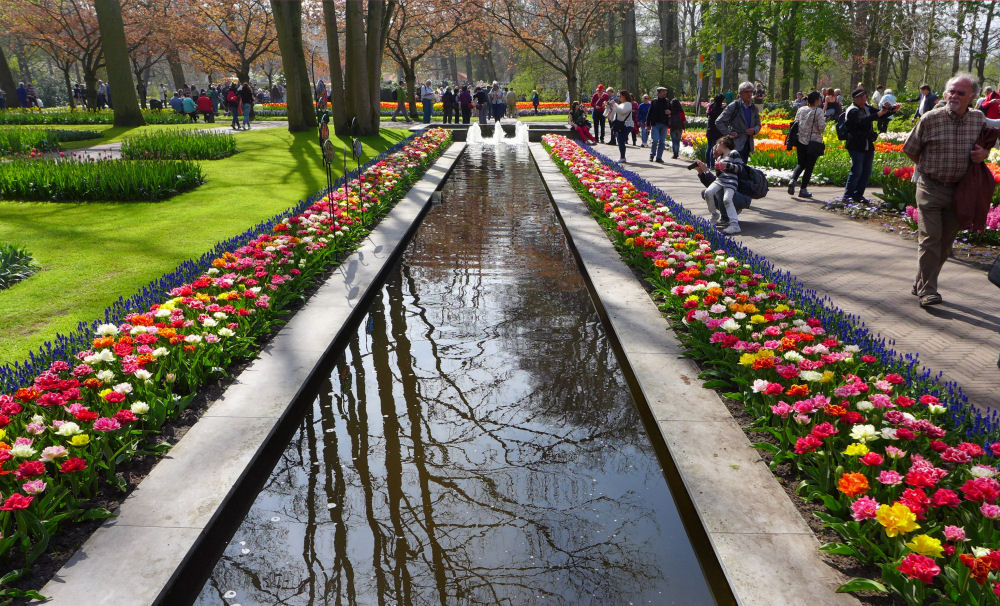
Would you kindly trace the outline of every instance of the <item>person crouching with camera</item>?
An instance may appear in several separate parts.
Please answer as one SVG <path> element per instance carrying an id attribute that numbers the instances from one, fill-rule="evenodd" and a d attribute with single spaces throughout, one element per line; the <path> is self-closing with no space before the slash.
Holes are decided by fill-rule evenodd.
<path id="1" fill-rule="evenodd" d="M 706 188 L 702 193 L 714 224 L 726 234 L 740 234 L 740 229 L 737 216 L 739 211 L 750 207 L 751 199 L 738 191 L 739 175 L 745 164 L 739 153 L 733 149 L 735 145 L 733 138 L 727 135 L 719 139 L 713 148 L 714 174 L 707 165 L 699 160 L 688 166 L 689 169 L 697 169 L 699 178 Z"/>

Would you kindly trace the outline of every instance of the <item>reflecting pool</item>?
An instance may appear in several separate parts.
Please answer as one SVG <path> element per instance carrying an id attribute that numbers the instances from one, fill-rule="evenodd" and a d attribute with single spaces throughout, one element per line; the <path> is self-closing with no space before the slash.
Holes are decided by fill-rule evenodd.
<path id="1" fill-rule="evenodd" d="M 462 605 L 483 604 L 527 605 L 714 604 L 652 447 L 544 189 L 525 148 L 470 146 L 446 182 L 442 204 L 432 209 L 353 338 L 319 388 L 317 397 L 201 592 L 196 604 Z"/>

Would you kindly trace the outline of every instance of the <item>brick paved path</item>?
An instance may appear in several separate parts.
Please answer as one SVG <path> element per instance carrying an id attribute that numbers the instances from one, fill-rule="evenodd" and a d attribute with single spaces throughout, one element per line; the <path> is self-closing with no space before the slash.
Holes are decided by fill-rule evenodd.
<path id="1" fill-rule="evenodd" d="M 1000 369 L 996 368 L 1000 345 L 1000 290 L 988 281 L 984 272 L 950 259 L 942 271 L 939 286 L 944 304 L 923 310 L 910 292 L 916 268 L 916 242 L 821 209 L 821 202 L 792 198 L 783 187 L 773 187 L 767 197 L 757 201 L 740 215 L 741 235 L 734 236 L 753 251 L 764 256 L 777 267 L 795 274 L 806 286 L 830 297 L 836 307 L 860 317 L 870 330 L 895 341 L 894 349 L 900 353 L 917 353 L 922 364 L 956 382 L 974 405 L 1000 409 Z M 669 142 L 664 166 L 648 162 L 648 149 L 627 147 L 628 169 L 642 176 L 689 209 L 703 216 L 708 215 L 695 171 L 686 170 L 687 161 L 669 159 Z M 840 188 L 810 188 L 818 200 L 841 194 Z M 613 159 L 618 159 L 618 148 L 599 144 L 596 150 Z"/>

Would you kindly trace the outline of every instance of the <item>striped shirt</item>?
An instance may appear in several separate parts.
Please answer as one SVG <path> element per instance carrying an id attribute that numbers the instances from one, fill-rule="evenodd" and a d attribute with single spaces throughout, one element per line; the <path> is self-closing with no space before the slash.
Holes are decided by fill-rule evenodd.
<path id="1" fill-rule="evenodd" d="M 736 191 L 738 186 L 738 176 L 742 170 L 744 163 L 738 151 L 733 150 L 728 154 L 718 160 L 728 163 L 725 170 L 716 169 L 717 179 L 724 188 Z"/>

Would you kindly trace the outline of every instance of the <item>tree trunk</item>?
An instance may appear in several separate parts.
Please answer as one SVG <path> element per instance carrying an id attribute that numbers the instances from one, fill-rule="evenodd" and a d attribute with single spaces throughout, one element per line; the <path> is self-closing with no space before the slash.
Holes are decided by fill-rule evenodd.
<path id="1" fill-rule="evenodd" d="M 885 18 L 891 10 L 883 5 L 876 8 L 869 13 L 869 20 L 867 32 L 868 37 L 862 81 L 869 91 L 873 91 L 876 84 L 878 65 L 878 61 L 885 38 L 885 32 L 889 30 Z"/>
<path id="2" fill-rule="evenodd" d="M 905 50 L 902 55 L 899 76 L 897 80 L 897 89 L 905 88 L 908 80 L 908 74 L 910 66 L 911 54 L 911 50 Z"/>
<path id="3" fill-rule="evenodd" d="M 572 56 L 572 52 L 570 49 L 567 61 L 568 68 L 566 74 L 567 85 L 569 97 L 571 101 L 579 99 L 579 88 L 578 77 L 576 71 L 576 63 Z"/>
<path id="4" fill-rule="evenodd" d="M 661 49 L 667 59 L 667 63 L 670 64 L 676 53 L 677 39 L 677 2 L 656 2 L 660 31 Z"/>
<path id="5" fill-rule="evenodd" d="M 33 76 L 27 56 L 25 55 L 24 42 L 16 44 L 14 54 L 17 60 L 18 68 L 19 72 L 18 79 L 27 83 L 33 81 Z"/>
<path id="6" fill-rule="evenodd" d="M 877 84 L 886 85 L 888 78 L 888 74 L 891 52 L 888 45 L 882 45 L 879 60 L 879 65 L 876 85 Z"/>
<path id="7" fill-rule="evenodd" d="M 356 107 L 358 119 L 358 135 L 365 136 L 378 135 L 380 126 L 380 101 L 379 97 L 383 54 L 387 38 L 389 22 L 394 5 L 383 0 L 369 0 L 366 24 L 366 36 L 362 39 L 365 57 L 364 66 L 365 71 L 364 88 L 359 86 L 361 95 L 358 99 L 359 103 Z M 353 86 L 348 81 L 348 87 Z M 350 61 L 354 61 L 353 56 Z"/>
<path id="8" fill-rule="evenodd" d="M 166 54 L 166 56 L 175 90 L 183 88 L 185 85 L 185 77 L 182 63 L 180 59 L 178 51 L 175 49 L 169 49 Z"/>
<path id="9" fill-rule="evenodd" d="M 956 27 L 953 36 L 954 45 L 952 59 L 952 66 L 951 73 L 953 74 L 959 71 L 960 63 L 961 41 L 963 40 L 965 31 L 965 3 L 958 0 L 957 4 Z"/>
<path id="10" fill-rule="evenodd" d="M 0 89 L 4 90 L 9 107 L 16 99 L 16 85 L 7 60 L 2 48 L 0 48 Z M 72 101 L 72 94 L 70 98 Z"/>
<path id="11" fill-rule="evenodd" d="M 69 105 L 72 111 L 76 108 L 76 101 L 73 94 L 73 89 L 70 77 L 70 65 L 66 64 L 64 69 L 60 68 L 64 77 L 64 85 L 68 93 Z M 8 95 L 7 99 L 12 98 Z M 9 103 L 7 107 L 10 107 Z"/>
<path id="12" fill-rule="evenodd" d="M 924 65 L 921 79 L 922 83 L 928 82 L 931 61 L 934 48 L 934 41 L 936 37 L 936 28 L 937 4 L 932 2 L 931 7 L 930 20 L 928 28 L 927 41 L 925 50 Z"/>
<path id="13" fill-rule="evenodd" d="M 991 25 L 997 0 L 993 0 L 987 4 L 987 17 L 985 25 L 981 35 L 981 46 L 976 61 L 976 69 L 977 75 L 980 85 L 984 82 L 984 72 L 990 35 Z"/>
<path id="14" fill-rule="evenodd" d="M 792 76 L 792 86 L 793 92 L 802 90 L 801 82 L 802 70 L 801 60 L 802 52 L 802 39 L 796 35 L 795 38 L 793 53 Z"/>
<path id="15" fill-rule="evenodd" d="M 799 2 L 792 2 L 787 5 L 789 8 L 789 13 L 784 20 L 784 26 L 785 34 L 783 42 L 782 55 L 782 75 L 780 88 L 780 92 L 776 99 L 784 101 L 790 99 L 794 94 L 789 95 L 789 86 L 791 81 L 792 63 L 795 49 L 799 44 L 799 40 L 796 34 L 800 29 L 797 21 L 800 4 Z M 773 91 L 768 91 L 775 99 Z"/>
<path id="16" fill-rule="evenodd" d="M 404 74 L 406 89 L 406 95 L 408 106 L 408 112 L 411 119 L 415 121 L 419 119 L 419 114 L 416 102 L 416 84 L 415 65 L 412 60 L 404 69 Z"/>
<path id="17" fill-rule="evenodd" d="M 289 132 L 300 132 L 314 129 L 317 125 L 316 115 L 313 109 L 311 89 L 307 71 L 302 40 L 301 15 L 301 0 L 270 0 L 277 36 L 279 49 L 286 78 L 288 128 Z"/>
<path id="18" fill-rule="evenodd" d="M 852 22 L 853 26 L 851 52 L 851 60 L 848 90 L 852 89 L 857 82 L 863 78 L 867 36 L 867 27 L 870 2 L 858 2 L 851 4 L 854 12 Z"/>
<path id="19" fill-rule="evenodd" d="M 473 65 L 471 53 L 469 50 L 468 46 L 466 46 L 465 53 L 465 59 L 466 81 L 472 83 L 475 79 L 473 76 Z M 470 89 L 470 93 L 472 92 Z"/>
<path id="20" fill-rule="evenodd" d="M 978 41 L 977 35 L 969 35 L 968 54 L 965 71 L 972 72 L 975 56 L 975 46 Z M 966 19 L 968 23 L 976 24 L 978 21 L 979 3 L 972 2 L 967 5 Z"/>
<path id="21" fill-rule="evenodd" d="M 334 0 L 323 0 L 324 23 L 326 36 L 330 68 L 330 100 L 332 111 L 334 130 L 337 134 L 345 133 L 348 125 L 344 84 L 344 75 L 340 59 L 341 55 L 338 28 L 336 6 Z"/>
<path id="22" fill-rule="evenodd" d="M 770 56 L 769 61 L 767 89 L 768 93 L 773 95 L 775 83 L 780 27 L 780 3 L 774 3 L 772 11 L 772 19 L 770 37 Z"/>
<path id="23" fill-rule="evenodd" d="M 97 81 L 98 81 L 96 69 L 92 69 L 87 66 L 84 66 L 83 76 L 85 87 L 85 95 L 87 108 L 96 110 L 97 106 Z"/>
<path id="24" fill-rule="evenodd" d="M 621 85 L 628 91 L 634 93 L 638 92 L 639 84 L 639 65 L 635 7 L 634 0 L 626 0 L 623 7 L 624 11 L 622 22 L 622 42 Z"/>
<path id="25" fill-rule="evenodd" d="M 447 56 L 449 69 L 451 80 L 457 85 L 459 83 L 458 66 L 457 60 L 454 52 L 452 50 Z"/>
<path id="26" fill-rule="evenodd" d="M 365 46 L 363 2 L 346 2 L 345 15 L 345 68 L 345 95 L 347 112 L 345 117 L 348 122 L 359 120 L 360 109 L 366 105 L 368 86 L 367 77 L 368 73 Z M 352 135 L 352 132 L 337 132 L 341 135 Z"/>
<path id="27" fill-rule="evenodd" d="M 94 6 L 100 27 L 107 72 L 113 100 L 114 127 L 135 127 L 145 125 L 145 120 L 139 107 L 135 85 L 132 78 L 130 59 L 123 24 L 119 0 L 94 0 Z"/>
<path id="28" fill-rule="evenodd" d="M 749 43 L 748 56 L 747 79 L 754 83 L 757 79 L 757 70 L 760 48 L 760 36 L 753 36 Z"/>
<path id="29" fill-rule="evenodd" d="M 497 72 L 493 49 L 494 40 L 492 35 L 490 35 L 487 42 L 487 47 L 483 57 L 486 74 L 485 80 L 488 85 L 497 79 Z"/>

